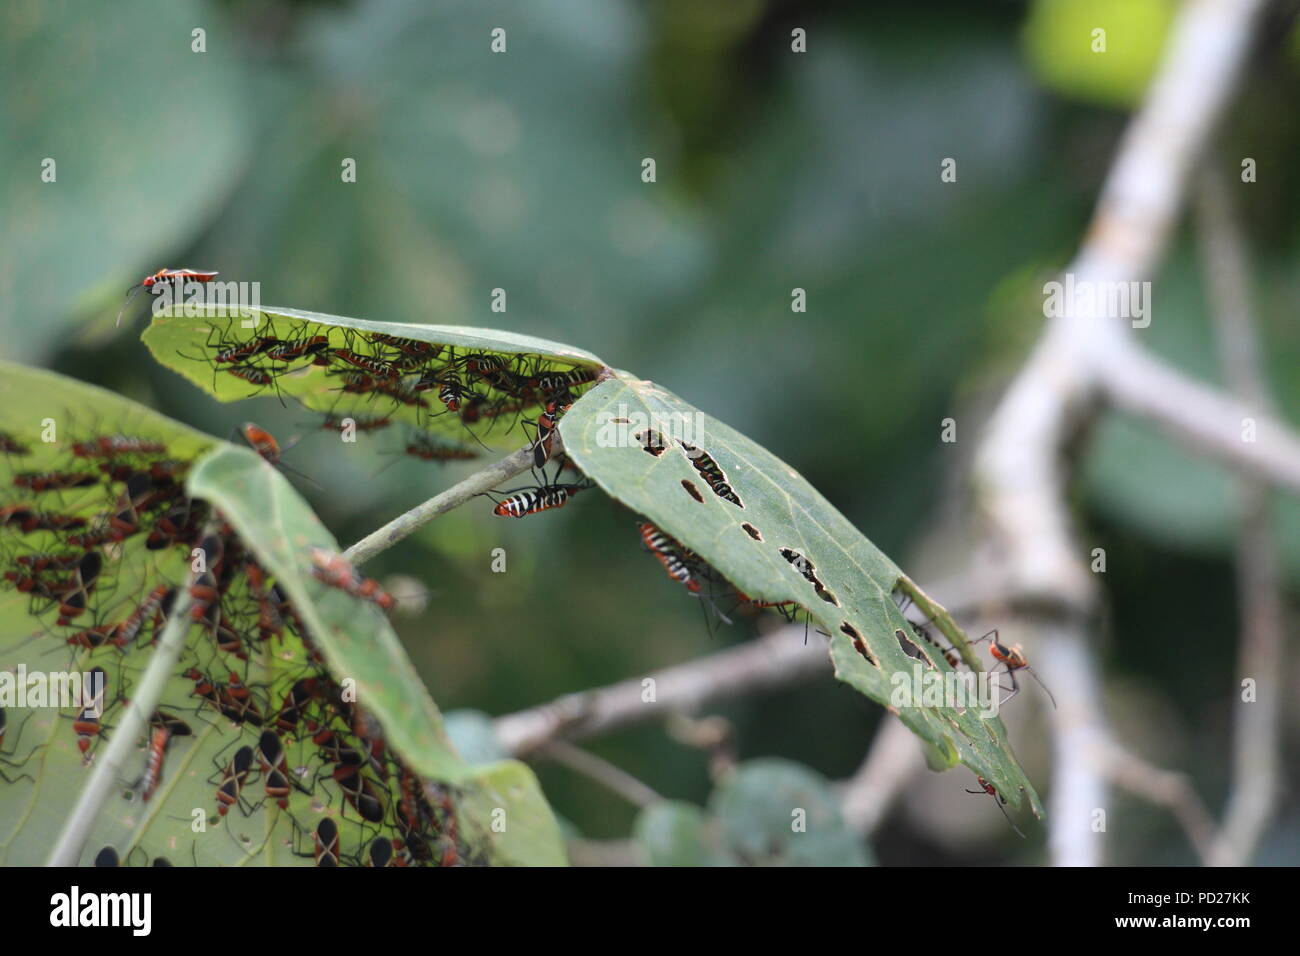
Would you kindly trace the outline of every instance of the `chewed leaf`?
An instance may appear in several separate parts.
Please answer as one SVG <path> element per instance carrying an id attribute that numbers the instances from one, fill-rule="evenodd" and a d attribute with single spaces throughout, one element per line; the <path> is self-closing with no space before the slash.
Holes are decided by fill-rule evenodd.
<path id="1" fill-rule="evenodd" d="M 222 401 L 234 401 L 257 395 L 274 395 L 338 421 L 348 417 L 359 423 L 400 422 L 422 432 L 454 436 L 463 441 L 508 443 L 507 435 L 522 418 L 534 418 L 558 383 L 575 396 L 603 373 L 603 363 L 591 353 L 526 335 L 460 327 L 383 323 L 272 307 L 249 309 L 247 318 L 215 306 L 194 308 L 198 315 L 158 312 L 142 337 L 156 359 Z"/>
<path id="2" fill-rule="evenodd" d="M 916 636 L 900 611 L 894 595 L 906 594 L 949 642 L 972 672 L 981 670 L 980 661 L 953 620 L 791 467 L 737 432 L 650 383 L 619 372 L 587 393 L 559 423 L 566 451 L 582 471 L 610 495 L 645 516 L 747 597 L 759 603 L 796 602 L 829 636 L 831 658 L 839 678 L 897 714 L 906 725 L 949 763 L 959 761 L 994 785 L 1016 807 L 1023 790 L 1036 814 L 1042 812 L 1038 797 L 1016 761 L 1000 718 L 982 716 L 979 708 L 913 695 L 906 706 L 894 706 L 897 686 L 912 688 L 924 677 L 955 674 L 950 662 L 927 646 L 912 657 L 905 648 Z"/>

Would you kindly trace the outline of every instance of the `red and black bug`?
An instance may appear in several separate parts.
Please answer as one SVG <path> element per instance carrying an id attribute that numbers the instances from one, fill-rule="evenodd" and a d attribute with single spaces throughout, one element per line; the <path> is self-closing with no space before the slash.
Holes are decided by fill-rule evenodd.
<path id="1" fill-rule="evenodd" d="M 161 781 L 163 761 L 168 744 L 173 736 L 189 736 L 193 732 L 185 722 L 162 711 L 156 711 L 150 723 L 151 729 L 149 748 L 147 754 L 145 772 L 139 784 L 143 801 L 147 801 L 152 797 Z"/>
<path id="2" fill-rule="evenodd" d="M 72 577 L 59 588 L 59 616 L 57 620 L 58 626 L 65 626 L 87 609 L 90 594 L 94 589 L 102 567 L 102 558 L 98 552 L 91 551 L 82 556 Z"/>
<path id="3" fill-rule="evenodd" d="M 26 472 L 16 474 L 13 479 L 14 486 L 28 489 L 34 492 L 57 491 L 88 487 L 98 483 L 100 476 L 90 473 L 64 472 L 54 472 L 36 473 Z"/>
<path id="4" fill-rule="evenodd" d="M 519 518 L 564 506 L 575 494 L 595 486 L 590 482 L 574 484 L 553 483 L 504 493 L 508 496 L 496 503 L 493 513 L 498 516 Z"/>
<path id="5" fill-rule="evenodd" d="M 671 578 L 680 583 L 693 593 L 698 593 L 701 588 L 701 582 L 695 570 L 698 565 L 698 557 L 649 521 L 638 525 L 643 544 L 657 559 Z"/>
<path id="6" fill-rule="evenodd" d="M 288 799 L 291 787 L 288 768 L 283 747 L 277 735 L 269 730 L 263 732 L 259 739 L 257 753 L 264 779 L 264 788 L 268 799 L 274 800 L 281 810 L 288 810 Z"/>
<path id="7" fill-rule="evenodd" d="M 1057 705 L 1054 696 L 1029 665 L 1021 645 L 1006 645 L 1000 642 L 997 629 L 993 629 L 975 641 L 971 642 L 972 646 L 991 638 L 990 652 L 997 662 L 993 670 L 996 671 L 998 666 L 1004 666 L 1011 681 L 1010 693 L 998 706 L 1004 705 L 1017 695 L 1020 690 L 1015 671 L 1023 670 L 1030 673 L 1048 695 L 1055 709 Z"/>
<path id="8" fill-rule="evenodd" d="M 166 453 L 165 443 L 137 437 L 118 435 L 96 437 L 87 441 L 72 444 L 73 456 L 85 458 L 114 458 L 132 455 L 142 456 Z"/>
<path id="9" fill-rule="evenodd" d="M 263 716 L 250 688 L 241 681 L 238 675 L 232 672 L 229 676 L 229 681 L 224 685 L 217 685 L 217 691 L 221 700 L 220 708 L 223 714 L 236 723 L 247 723 L 260 727 L 264 722 Z"/>
<path id="10" fill-rule="evenodd" d="M 206 283 L 212 281 L 219 273 L 215 271 L 164 268 L 144 277 L 141 281 L 128 289 L 124 303 L 118 314 L 115 325 L 120 325 L 120 319 L 132 297 L 142 289 L 148 289 L 163 283 L 175 283 L 195 282 Z"/>
<path id="11" fill-rule="evenodd" d="M 30 454 L 30 448 L 19 441 L 11 435 L 5 432 L 0 432 L 0 453 L 19 456 Z"/>
<path id="12" fill-rule="evenodd" d="M 391 610 L 396 604 L 395 600 L 381 588 L 378 582 L 361 576 L 354 566 L 341 555 L 328 552 L 320 548 L 313 547 L 311 551 L 312 569 L 313 576 L 325 584 L 343 591 L 357 598 L 372 602 L 385 611 Z"/>
<path id="13" fill-rule="evenodd" d="M 977 790 L 966 789 L 966 793 L 975 794 L 985 793 L 994 797 L 995 802 L 1014 831 L 1024 840 L 1025 836 L 1013 822 L 1005 807 L 1006 799 L 996 790 L 994 786 L 981 776 L 977 776 L 977 780 L 981 789 Z"/>
<path id="14" fill-rule="evenodd" d="M 94 667 L 89 672 L 81 690 L 77 716 L 73 722 L 72 729 L 77 738 L 78 748 L 83 755 L 83 760 L 89 761 L 89 751 L 93 738 L 103 736 L 101 725 L 106 693 L 106 671 L 100 667 Z"/>
<path id="15" fill-rule="evenodd" d="M 332 355 L 344 362 L 371 375 L 380 380 L 391 381 L 401 378 L 402 370 L 396 365 L 376 358 L 363 355 L 346 348 L 340 348 L 331 350 Z"/>
<path id="16" fill-rule="evenodd" d="M 336 867 L 340 866 L 339 843 L 339 838 L 337 826 L 332 819 L 325 817 L 320 820 L 313 834 L 315 847 L 314 852 L 317 867 Z"/>
<path id="17" fill-rule="evenodd" d="M 247 781 L 253 763 L 254 755 L 251 746 L 242 746 L 235 754 L 231 761 L 222 772 L 216 795 L 218 803 L 217 812 L 223 818 L 231 807 L 240 802 L 242 790 Z"/>
<path id="18" fill-rule="evenodd" d="M 247 422 L 239 426 L 239 430 L 245 440 L 254 451 L 275 468 L 294 475 L 316 485 L 313 479 L 290 466 L 282 460 L 282 454 L 297 443 L 297 439 L 291 440 L 283 449 L 271 433 L 252 422 Z"/>

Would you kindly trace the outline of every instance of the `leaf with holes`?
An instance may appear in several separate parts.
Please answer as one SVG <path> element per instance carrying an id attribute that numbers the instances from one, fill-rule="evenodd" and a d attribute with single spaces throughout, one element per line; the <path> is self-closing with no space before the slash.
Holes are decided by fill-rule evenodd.
<path id="1" fill-rule="evenodd" d="M 537 412 L 544 390 L 537 383 L 552 375 L 566 376 L 574 395 L 597 378 L 604 366 L 596 356 L 564 345 L 515 333 L 459 327 L 385 323 L 270 307 L 246 310 L 248 317 L 229 317 L 236 309 L 194 305 L 190 315 L 157 312 L 141 338 L 158 361 L 224 402 L 274 394 L 337 420 L 350 417 L 355 421 L 391 419 L 425 431 L 483 443 L 502 443 L 520 417 Z"/>
<path id="2" fill-rule="evenodd" d="M 941 691 L 973 680 L 983 666 L 956 623 L 792 468 L 765 449 L 650 382 L 619 372 L 590 390 L 561 420 L 559 427 L 568 456 L 609 495 L 644 515 L 753 602 L 796 602 L 830 637 L 830 653 L 837 677 L 895 713 L 948 767 L 959 761 L 990 782 L 1016 807 L 1024 791 L 1035 813 L 1042 814 L 1038 797 L 1013 755 L 1002 720 Z M 906 594 L 951 644 L 971 673 L 959 674 L 938 646 L 921 640 L 900 611 L 894 595 Z"/>

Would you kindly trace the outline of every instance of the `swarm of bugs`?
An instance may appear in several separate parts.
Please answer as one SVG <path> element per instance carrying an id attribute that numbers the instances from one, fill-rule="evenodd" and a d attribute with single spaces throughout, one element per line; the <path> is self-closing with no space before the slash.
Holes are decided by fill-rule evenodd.
<path id="1" fill-rule="evenodd" d="M 283 850 L 320 865 L 451 866 L 480 861 L 461 835 L 456 792 L 421 780 L 387 744 L 381 725 L 333 676 L 287 592 L 218 512 L 185 492 L 186 463 L 177 460 L 163 439 L 90 430 L 52 445 L 0 433 L 0 467 L 8 478 L 0 496 L 0 587 L 21 600 L 39 630 L 0 652 L 0 667 L 11 670 L 19 663 L 85 673 L 90 677 L 80 697 L 59 713 L 52 740 L 28 732 L 35 710 L 0 712 L 0 784 L 40 790 L 38 767 L 48 746 L 71 752 L 87 774 L 116 726 L 139 675 L 169 620 L 178 595 L 188 590 L 190 636 L 172 687 L 149 721 L 134 769 L 122 783 L 122 799 L 150 805 L 159 801 L 202 736 L 220 742 L 203 785 L 209 794 L 207 833 L 169 859 L 179 862 L 239 861 L 261 849 L 244 831 L 269 832 L 262 824 L 242 824 L 267 815 L 288 825 L 273 828 Z M 335 553 L 305 547 L 300 558 L 308 584 L 382 613 L 392 607 L 392 598 Z M 267 460 L 281 468 L 284 449 L 269 433 L 249 423 L 242 436 Z M 117 865 L 141 856 L 141 847 L 101 850 L 102 865 Z M 227 841 L 227 847 L 207 852 L 203 840 Z"/>
<path id="2" fill-rule="evenodd" d="M 388 429 L 401 414 L 408 436 L 396 447 L 397 454 L 418 460 L 444 462 L 473 456 L 469 445 L 483 442 L 480 436 L 522 428 L 529 435 L 537 469 L 548 462 L 558 421 L 584 388 L 595 382 L 599 370 L 593 367 L 564 367 L 535 355 L 474 352 L 384 333 L 334 328 L 265 317 L 253 335 L 242 336 L 230 325 L 211 324 L 200 354 L 180 353 L 183 357 L 211 367 L 214 389 L 221 376 L 233 377 L 253 387 L 252 395 L 268 389 L 285 403 L 283 383 L 314 375 L 314 383 L 325 383 L 334 399 L 317 427 L 338 432 L 370 433 Z M 460 431 L 464 440 L 452 445 L 433 438 L 432 431 Z M 268 446 L 248 437 L 257 451 Z"/>

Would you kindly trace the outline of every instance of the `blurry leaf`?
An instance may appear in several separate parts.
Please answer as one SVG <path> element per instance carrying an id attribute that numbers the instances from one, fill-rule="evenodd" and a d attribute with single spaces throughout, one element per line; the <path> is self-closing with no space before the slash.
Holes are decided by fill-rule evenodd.
<path id="1" fill-rule="evenodd" d="M 291 54 L 300 68 L 291 91 L 268 104 L 268 131 L 242 201 L 219 223 L 206 247 L 216 267 L 264 282 L 265 298 L 357 314 L 499 325 L 548 334 L 578 335 L 600 345 L 619 344 L 638 319 L 671 298 L 695 276 L 704 255 L 700 228 L 670 194 L 671 151 L 647 139 L 648 110 L 640 85 L 640 10 L 626 0 L 573 0 L 544 9 L 500 0 L 431 5 L 420 0 L 371 0 L 324 11 L 304 22 Z M 647 154 L 659 157 L 661 185 L 641 183 L 640 162 Z M 507 53 L 491 52 L 491 29 L 507 29 Z M 508 312 L 490 311 L 493 289 L 508 293 Z M 341 162 L 356 159 L 356 182 L 341 182 Z"/>
<path id="2" fill-rule="evenodd" d="M 896 684 L 910 683 L 921 663 L 906 654 L 895 634 L 913 634 L 892 597 L 900 588 L 957 648 L 972 672 L 983 668 L 955 623 L 791 467 L 745 437 L 653 384 L 620 372 L 585 395 L 560 421 L 566 453 L 606 492 L 651 521 L 700 556 L 743 593 L 761 601 L 797 601 L 830 637 L 830 654 L 838 677 L 897 714 L 906 726 L 945 755 L 953 754 L 1018 806 L 1022 788 L 1036 813 L 1041 811 L 1036 794 L 1015 759 L 1000 718 L 981 718 L 973 707 L 916 705 L 896 709 L 890 702 Z M 675 438 L 689 442 L 714 460 L 740 503 L 719 496 Z M 648 453 L 637 436 L 650 427 L 669 439 L 669 447 L 659 455 Z M 952 671 L 942 654 L 929 653 L 932 668 L 945 675 Z"/>
<path id="3" fill-rule="evenodd" d="M 1024 39 L 1029 58 L 1042 81 L 1064 95 L 1100 104 L 1127 107 L 1135 105 L 1154 74 L 1178 5 L 1172 0 L 1035 0 L 1024 29 Z M 1094 52 L 1094 30 L 1104 30 L 1105 52 Z"/>
<path id="4" fill-rule="evenodd" d="M 499 866 L 566 866 L 567 858 L 557 822 L 531 769 L 519 761 L 509 760 L 473 769 L 465 780 L 465 788 L 457 808 L 458 814 L 481 834 L 491 836 L 489 863 Z"/>
<path id="5" fill-rule="evenodd" d="M 829 782 L 805 766 L 786 760 L 762 759 L 745 762 L 716 789 L 709 802 L 710 811 L 721 822 L 723 843 L 734 857 L 749 865 L 823 866 L 870 866 L 870 859 L 862 839 L 845 825 Z"/>
<path id="6" fill-rule="evenodd" d="M 469 709 L 460 709 L 444 714 L 444 725 L 446 733 L 465 760 L 472 764 L 486 764 L 505 759 L 509 756 L 500 745 L 494 732 L 492 718 L 483 712 Z"/>
<path id="7" fill-rule="evenodd" d="M 699 807 L 680 801 L 666 801 L 649 805 L 638 816 L 634 826 L 633 838 L 639 843 L 649 865 L 659 867 L 685 866 L 696 867 L 710 865 L 710 856 L 706 844 L 706 814 Z"/>
<path id="8" fill-rule="evenodd" d="M 232 55 L 234 47 L 212 5 L 189 0 L 159 4 L 137 0 L 121 0 L 109 10 L 91 11 L 69 0 L 6 3 L 0 10 L 0 200 L 7 226 L 0 241 L 0 337 L 10 358 L 38 357 L 66 337 L 68 321 L 87 306 L 115 309 L 126 286 L 163 265 L 204 265 L 156 261 L 166 250 L 187 246 L 233 185 L 250 144 L 248 123 L 241 107 L 241 72 Z M 191 53 L 191 30 L 206 29 L 207 53 Z M 42 181 L 42 163 L 54 159 L 57 180 Z"/>

